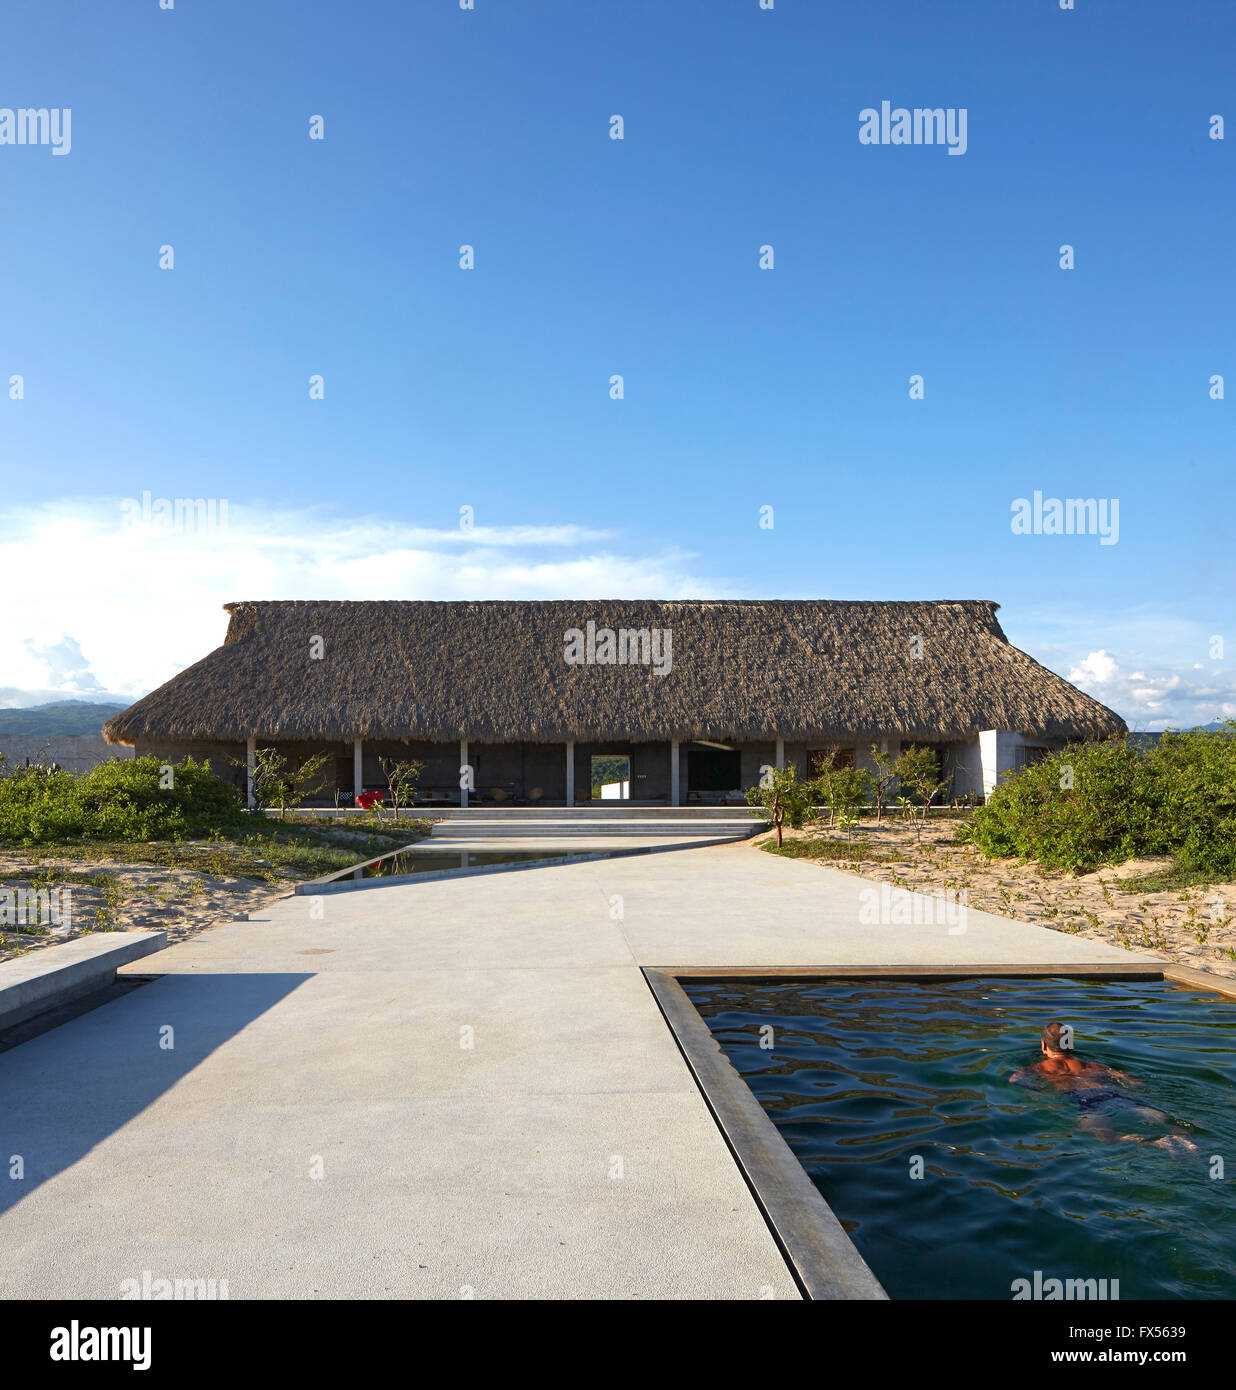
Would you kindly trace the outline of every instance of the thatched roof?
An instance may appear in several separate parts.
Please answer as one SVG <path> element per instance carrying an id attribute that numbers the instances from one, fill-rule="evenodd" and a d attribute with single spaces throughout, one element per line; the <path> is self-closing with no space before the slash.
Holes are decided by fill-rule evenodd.
<path id="1" fill-rule="evenodd" d="M 688 738 L 817 740 L 846 736 L 963 737 L 994 727 L 1039 736 L 1100 737 L 1126 729 L 1120 717 L 1007 643 L 991 601 L 880 602 L 802 601 L 619 601 L 523 602 L 286 601 L 232 603 L 226 643 L 107 723 L 108 741 L 267 738 L 338 739 L 364 737 L 535 741 Z M 567 665 L 563 634 L 591 620 L 598 628 L 667 629 L 672 633 L 672 670 L 662 676 L 646 665 Z M 309 656 L 313 637 L 325 641 L 322 659 Z"/>

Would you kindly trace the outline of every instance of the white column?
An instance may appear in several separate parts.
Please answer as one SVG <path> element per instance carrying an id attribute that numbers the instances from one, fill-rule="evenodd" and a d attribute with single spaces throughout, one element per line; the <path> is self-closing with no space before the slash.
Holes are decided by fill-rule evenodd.
<path id="1" fill-rule="evenodd" d="M 779 738 L 776 740 L 775 761 L 777 769 L 783 769 L 785 765 L 785 755 L 784 740 Z"/>
<path id="2" fill-rule="evenodd" d="M 461 783 L 460 792 L 460 808 L 468 808 L 468 789 L 465 783 L 465 770 L 469 763 L 468 740 L 466 735 L 460 738 L 460 779 Z"/>
<path id="3" fill-rule="evenodd" d="M 363 766 L 362 743 L 361 738 L 354 738 L 353 743 L 353 785 L 354 800 L 363 790 Z"/>
<path id="4" fill-rule="evenodd" d="M 254 789 L 254 779 L 256 763 L 256 737 L 249 737 L 247 741 L 247 785 L 246 792 L 248 809 L 253 809 L 255 804 Z"/>
<path id="5" fill-rule="evenodd" d="M 670 805 L 675 806 L 681 805 L 680 794 L 680 747 L 679 740 L 675 739 L 671 741 L 670 796 Z"/>
<path id="6" fill-rule="evenodd" d="M 1015 768 L 1015 749 L 1020 740 L 1014 732 L 1002 730 L 985 730 L 979 732 L 979 757 L 981 777 L 981 789 L 985 797 L 991 794 L 1007 774 Z"/>
<path id="7" fill-rule="evenodd" d="M 569 808 L 575 805 L 575 740 L 568 740 L 566 744 L 566 804 Z"/>

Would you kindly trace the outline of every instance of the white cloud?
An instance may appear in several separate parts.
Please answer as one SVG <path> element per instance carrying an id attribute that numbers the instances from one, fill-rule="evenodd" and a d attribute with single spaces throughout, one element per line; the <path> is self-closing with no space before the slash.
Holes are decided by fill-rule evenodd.
<path id="1" fill-rule="evenodd" d="M 1188 727 L 1236 717 L 1236 678 L 1224 671 L 1210 671 L 1204 682 L 1163 666 L 1157 672 L 1140 661 L 1137 671 L 1127 675 L 1123 674 L 1116 659 L 1105 650 L 1093 651 L 1070 667 L 1067 679 L 1123 715 L 1131 728 L 1153 730 L 1175 727 Z M 1192 663 L 1186 668 L 1190 673 L 1198 667 Z"/>
<path id="2" fill-rule="evenodd" d="M 334 513 L 324 508 L 270 510 L 232 504 L 225 527 L 165 530 L 152 523 L 127 524 L 119 498 L 71 498 L 0 515 L 0 561 L 16 599 L 0 610 L 0 640 L 6 684 L 0 702 L 15 704 L 109 694 L 123 701 L 138 697 L 221 644 L 226 628 L 223 602 L 250 599 L 443 599 L 653 597 L 720 597 L 732 592 L 730 586 L 694 573 L 694 554 L 621 549 L 613 533 L 576 526 L 478 526 L 471 530 L 409 527 L 382 518 Z"/>
<path id="3" fill-rule="evenodd" d="M 1087 681 L 1103 684 L 1115 678 L 1118 668 L 1116 662 L 1104 649 L 1091 653 L 1070 671 L 1068 679 L 1072 682 L 1080 685 Z"/>

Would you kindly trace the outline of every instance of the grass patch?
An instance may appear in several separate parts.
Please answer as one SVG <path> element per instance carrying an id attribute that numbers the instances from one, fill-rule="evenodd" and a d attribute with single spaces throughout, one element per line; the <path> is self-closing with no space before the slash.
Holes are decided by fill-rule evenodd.
<path id="1" fill-rule="evenodd" d="M 354 818 L 295 823 L 254 816 L 251 828 L 229 837 L 219 833 L 206 840 L 116 841 L 96 839 L 69 841 L 35 852 L 19 850 L 31 860 L 32 870 L 7 873 L 5 880 L 27 880 L 47 858 L 68 859 L 84 863 L 111 862 L 197 872 L 216 878 L 239 878 L 272 883 L 287 879 L 311 878 L 341 869 L 421 839 L 430 831 L 430 819 L 405 817 L 383 824 L 368 822 L 358 828 Z M 49 870 L 56 882 L 80 882 L 102 887 L 104 875 L 58 869 Z"/>
<path id="2" fill-rule="evenodd" d="M 1117 882 L 1111 886 L 1124 893 L 1153 893 L 1169 891 L 1179 891 L 1202 885 L 1212 885 L 1215 881 L 1215 876 L 1202 870 L 1173 865 L 1150 874 Z"/>
<path id="3" fill-rule="evenodd" d="M 839 859 L 872 863 L 890 862 L 901 858 L 898 854 L 873 849 L 870 842 L 863 840 L 799 839 L 785 841 L 779 849 L 773 838 L 758 845 L 761 849 L 786 857 L 800 859 Z"/>

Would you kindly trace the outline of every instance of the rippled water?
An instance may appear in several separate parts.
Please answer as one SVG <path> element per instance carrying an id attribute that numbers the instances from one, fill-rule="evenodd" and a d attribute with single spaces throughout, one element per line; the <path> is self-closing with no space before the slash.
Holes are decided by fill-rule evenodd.
<path id="1" fill-rule="evenodd" d="M 1008 1300 L 1019 1277 L 1119 1279 L 1119 1298 L 1236 1298 L 1236 1001 L 1170 983 L 987 979 L 950 982 L 690 983 L 686 992 L 893 1298 Z M 1138 1078 L 1137 1099 L 1167 1112 L 1200 1148 L 1196 1155 L 1178 1156 L 1141 1142 L 1106 1143 L 1077 1126 L 1081 1109 L 1065 1095 L 1011 1084 L 1011 1072 L 1039 1061 L 1038 1032 L 1052 1019 L 1073 1024 L 1078 1057 L 1106 1063 Z M 1155 1137 L 1164 1126 L 1140 1122 L 1118 1128 Z M 759 1046 L 761 1025 L 773 1025 L 773 1050 Z M 924 1177 L 910 1177 L 914 1155 L 922 1158 Z M 1217 1155 L 1230 1177 L 1211 1177 Z"/>

